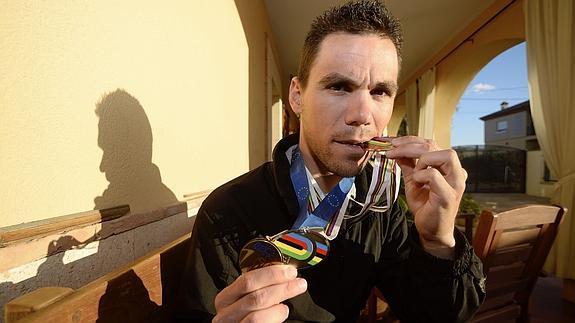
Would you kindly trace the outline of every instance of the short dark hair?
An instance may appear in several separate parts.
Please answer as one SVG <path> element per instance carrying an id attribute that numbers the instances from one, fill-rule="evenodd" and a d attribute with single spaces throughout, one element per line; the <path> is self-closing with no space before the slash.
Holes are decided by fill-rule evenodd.
<path id="1" fill-rule="evenodd" d="M 298 77 L 302 86 L 306 86 L 311 68 L 323 39 L 330 34 L 340 32 L 344 32 L 354 34 L 374 34 L 391 40 L 396 48 L 399 63 L 401 63 L 401 49 L 403 42 L 403 38 L 400 24 L 398 19 L 393 16 L 382 3 L 376 0 L 362 1 L 356 1 L 347 3 L 339 7 L 332 8 L 316 18 L 312 24 L 310 30 L 307 35 L 303 46 L 298 73 Z"/>

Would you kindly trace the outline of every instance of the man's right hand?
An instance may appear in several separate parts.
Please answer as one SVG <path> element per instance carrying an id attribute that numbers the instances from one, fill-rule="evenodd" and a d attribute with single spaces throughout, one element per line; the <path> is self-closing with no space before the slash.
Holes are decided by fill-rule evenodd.
<path id="1" fill-rule="evenodd" d="M 288 318 L 289 312 L 288 306 L 280 303 L 307 291 L 307 282 L 302 278 L 297 278 L 297 271 L 294 267 L 287 265 L 274 265 L 247 272 L 238 277 L 234 282 L 220 292 L 215 299 L 215 306 L 217 313 L 212 322 L 282 322 Z"/>

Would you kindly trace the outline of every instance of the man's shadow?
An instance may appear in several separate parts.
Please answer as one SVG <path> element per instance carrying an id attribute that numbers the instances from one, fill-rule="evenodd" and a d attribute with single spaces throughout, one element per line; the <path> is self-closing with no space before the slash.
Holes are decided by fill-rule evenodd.
<path id="1" fill-rule="evenodd" d="M 99 170 L 104 173 L 109 184 L 102 194 L 94 199 L 95 209 L 104 209 L 129 203 L 131 213 L 136 213 L 154 208 L 160 205 L 174 204 L 178 201 L 174 194 L 162 181 L 158 167 L 152 163 L 153 138 L 151 125 L 143 108 L 137 99 L 124 90 L 119 89 L 107 94 L 97 103 L 95 113 L 99 118 L 98 131 L 98 146 L 102 149 L 103 154 Z"/>
<path id="2" fill-rule="evenodd" d="M 159 305 L 150 299 L 149 293 L 138 275 L 132 269 L 108 281 L 105 293 L 99 298 L 98 307 L 98 316 L 96 322 L 103 323 L 111 323 L 115 322 L 130 323 L 143 322 L 148 323 L 164 322 L 163 318 L 167 317 L 166 304 Z M 38 268 L 37 276 L 18 283 L 0 283 L 0 291 L 8 291 L 8 299 L 3 300 L 4 302 L 16 296 L 28 293 L 38 288 L 52 286 L 69 287 L 76 289 L 86 283 L 78 284 L 67 280 L 75 273 L 82 272 L 93 279 L 93 263 L 102 260 L 93 258 L 99 256 L 98 254 L 77 260 L 72 263 L 66 263 L 64 251 L 83 248 L 85 244 L 71 236 L 62 236 L 48 245 L 47 254 L 52 254 Z M 81 322 L 85 314 L 83 308 L 70 309 L 72 318 Z M 162 263 L 162 275 L 166 269 Z M 4 321 L 0 316 L 0 322 Z"/>
<path id="3" fill-rule="evenodd" d="M 174 194 L 162 181 L 159 169 L 152 161 L 153 142 L 152 129 L 148 118 L 140 102 L 125 90 L 118 89 L 103 96 L 96 106 L 95 112 L 99 119 L 98 128 L 98 145 L 103 152 L 99 170 L 104 173 L 109 184 L 102 194 L 94 199 L 94 209 L 104 209 L 128 203 L 132 214 L 148 211 L 164 205 L 173 205 L 179 201 Z M 161 307 L 152 301 L 148 292 L 142 281 L 134 271 L 130 270 L 109 282 L 105 293 L 99 300 L 99 322 L 157 322 Z M 102 222 L 101 233 L 112 232 L 114 228 L 107 229 L 106 222 Z M 100 246 L 106 248 L 107 243 L 103 242 Z"/>
<path id="4" fill-rule="evenodd" d="M 98 118 L 98 145 L 103 151 L 99 169 L 110 183 L 101 195 L 94 199 L 94 209 L 101 210 L 129 204 L 131 214 L 144 213 L 162 206 L 173 205 L 179 202 L 176 196 L 162 181 L 159 169 L 152 161 L 153 139 L 151 126 L 143 107 L 136 98 L 124 90 L 118 89 L 105 95 L 97 102 L 95 112 Z M 39 266 L 35 276 L 16 283 L 8 282 L 0 282 L 0 300 L 2 304 L 16 297 L 41 287 L 50 286 L 70 287 L 76 289 L 121 266 L 130 262 L 147 251 L 171 240 L 172 233 L 141 237 L 135 236 L 157 231 L 158 226 L 142 230 L 134 229 L 131 237 L 120 238 L 112 236 L 117 228 L 111 221 L 103 221 L 101 225 L 101 230 L 85 241 L 78 241 L 74 236 L 62 236 L 48 245 L 46 261 Z M 100 322 L 113 322 L 117 320 L 125 322 L 153 321 L 162 309 L 152 301 L 142 281 L 135 272 L 131 271 L 109 283 L 105 294 L 100 298 L 99 307 Z M 64 259 L 66 250 L 95 248 L 94 253 L 69 262 Z M 143 310 L 137 313 L 126 313 L 117 317 L 118 311 L 135 304 Z M 96 246 L 91 245 L 98 237 L 103 238 Z M 162 277 L 166 270 L 162 260 Z M 4 311 L 0 307 L 0 315 Z M 182 226 L 181 230 L 188 230 Z"/>

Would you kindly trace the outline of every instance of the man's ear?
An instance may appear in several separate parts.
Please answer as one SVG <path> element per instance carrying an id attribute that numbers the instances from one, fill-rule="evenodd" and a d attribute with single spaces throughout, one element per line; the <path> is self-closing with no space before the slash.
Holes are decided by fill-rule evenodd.
<path id="1" fill-rule="evenodd" d="M 302 99 L 302 89 L 301 84 L 298 77 L 293 77 L 291 80 L 289 92 L 289 102 L 292 109 L 294 113 L 298 116 L 301 114 L 302 110 L 301 97 Z"/>

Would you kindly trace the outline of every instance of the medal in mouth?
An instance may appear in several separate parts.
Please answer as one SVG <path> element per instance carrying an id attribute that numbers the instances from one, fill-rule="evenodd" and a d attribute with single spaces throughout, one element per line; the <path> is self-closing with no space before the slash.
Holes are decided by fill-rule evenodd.
<path id="1" fill-rule="evenodd" d="M 395 146 L 390 142 L 395 138 L 393 137 L 387 137 L 384 136 L 380 137 L 376 137 L 368 141 L 364 142 L 361 144 L 362 148 L 363 148 L 370 151 L 378 152 L 382 152 L 391 150 Z"/>

